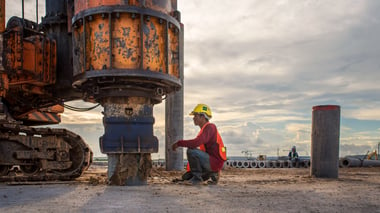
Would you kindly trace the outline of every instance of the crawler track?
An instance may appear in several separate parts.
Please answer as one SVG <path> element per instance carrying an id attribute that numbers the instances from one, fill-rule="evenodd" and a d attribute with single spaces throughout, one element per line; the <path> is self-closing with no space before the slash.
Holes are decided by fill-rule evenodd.
<path id="1" fill-rule="evenodd" d="M 92 161 L 92 151 L 79 135 L 65 129 L 39 128 L 33 128 L 26 126 L 15 124 L 0 124 L 0 181 L 41 181 L 64 180 L 71 180 L 81 176 L 84 171 L 89 167 Z"/>

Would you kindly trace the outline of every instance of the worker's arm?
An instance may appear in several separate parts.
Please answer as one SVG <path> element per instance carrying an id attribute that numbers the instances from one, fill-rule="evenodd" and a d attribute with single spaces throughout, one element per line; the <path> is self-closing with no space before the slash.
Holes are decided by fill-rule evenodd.
<path id="1" fill-rule="evenodd" d="M 180 140 L 176 143 L 172 145 L 172 147 L 173 149 L 178 147 L 179 146 L 183 147 L 194 148 L 198 147 L 202 144 L 208 143 L 210 141 L 216 141 L 216 129 L 215 125 L 207 125 L 203 131 L 202 134 L 198 135 L 196 138 L 189 140 Z"/>

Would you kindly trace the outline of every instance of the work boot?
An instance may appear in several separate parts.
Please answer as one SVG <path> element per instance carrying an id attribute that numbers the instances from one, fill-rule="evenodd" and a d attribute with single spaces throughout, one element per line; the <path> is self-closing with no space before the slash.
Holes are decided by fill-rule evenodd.
<path id="1" fill-rule="evenodd" d="M 207 184 L 212 184 L 216 185 L 218 183 L 220 176 L 220 171 L 218 172 L 214 172 L 210 174 L 211 180 L 207 182 L 209 183 Z"/>
<path id="2" fill-rule="evenodd" d="M 203 182 L 202 178 L 199 178 L 195 176 L 194 176 L 189 180 L 187 182 L 188 184 L 193 185 L 199 185 Z"/>
<path id="3" fill-rule="evenodd" d="M 206 181 L 210 179 L 210 175 L 212 174 L 208 173 L 203 173 L 202 176 L 203 181 Z"/>
<path id="4" fill-rule="evenodd" d="M 194 175 L 190 172 L 187 172 L 182 175 L 182 180 L 190 180 L 193 176 Z"/>

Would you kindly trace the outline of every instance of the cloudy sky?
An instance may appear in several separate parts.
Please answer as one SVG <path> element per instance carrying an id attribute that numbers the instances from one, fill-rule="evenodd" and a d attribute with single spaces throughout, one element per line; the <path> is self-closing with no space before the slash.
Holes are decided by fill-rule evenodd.
<path id="1" fill-rule="evenodd" d="M 312 106 L 332 104 L 341 106 L 340 156 L 352 154 L 364 154 L 369 150 L 375 149 L 380 141 L 380 71 L 380 1 L 372 0 L 295 0 L 291 1 L 287 0 L 177 0 L 185 30 L 185 139 L 192 139 L 200 129 L 193 125 L 191 117 L 187 115 L 197 103 L 207 103 L 213 111 L 212 122 L 216 124 L 228 149 L 230 156 L 243 156 L 242 151 L 251 151 L 254 156 L 259 154 L 276 155 L 286 155 L 292 145 L 296 145 L 300 155 L 310 155 Z M 63 114 L 61 127 L 68 128 L 82 136 L 91 146 L 97 156 L 101 155 L 99 151 L 98 139 L 103 133 L 101 108 L 87 113 L 78 113 L 68 110 Z M 164 103 L 155 106 L 155 135 L 160 139 L 160 152 L 152 155 L 155 158 L 164 158 Z M 68 103 L 78 106 L 84 106 L 81 102 Z M 38 16 L 44 16 L 42 8 Z M 34 10 L 30 18 L 35 20 Z"/>

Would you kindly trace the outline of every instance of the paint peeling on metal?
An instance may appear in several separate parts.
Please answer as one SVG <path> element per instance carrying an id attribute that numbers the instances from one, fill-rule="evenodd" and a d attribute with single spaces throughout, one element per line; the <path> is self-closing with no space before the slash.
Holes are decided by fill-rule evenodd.
<path id="1" fill-rule="evenodd" d="M 74 65 L 82 72 L 87 71 L 111 69 L 114 70 L 147 70 L 155 72 L 159 72 L 179 78 L 179 30 L 176 25 L 171 24 L 165 19 L 153 16 L 148 16 L 137 13 L 133 14 L 126 12 L 118 12 L 116 16 L 110 13 L 106 15 L 111 15 L 111 19 L 102 17 L 102 14 L 92 14 L 92 21 L 87 21 L 82 26 L 78 20 L 75 24 L 74 33 L 74 50 L 76 54 Z M 109 25 L 110 21 L 112 23 L 111 30 Z M 141 25 L 141 17 L 144 21 Z M 84 16 L 83 20 L 88 19 Z M 108 41 L 111 37 L 112 41 Z M 86 37 L 84 38 L 83 31 Z M 83 26 L 86 28 L 84 31 Z"/>
<path id="2" fill-rule="evenodd" d="M 103 112 L 105 117 L 126 117 L 141 116 L 144 112 L 144 107 L 147 106 L 151 106 L 150 100 L 149 98 L 141 97 L 121 97 L 117 98 L 110 98 L 106 99 L 104 103 L 102 104 L 104 108 L 104 112 Z M 132 113 L 126 113 L 126 109 L 132 109 Z"/>
<path id="3" fill-rule="evenodd" d="M 176 77 L 179 78 L 179 34 L 177 29 L 169 29 L 168 33 L 169 41 L 169 59 L 168 64 L 169 62 L 169 67 L 168 74 Z"/>
<path id="4" fill-rule="evenodd" d="M 165 44 L 166 42 L 164 28 L 164 24 L 160 24 L 159 18 L 150 18 L 150 21 L 145 24 L 144 27 L 144 67 L 149 69 L 153 71 L 166 72 L 166 59 L 167 55 L 165 54 L 166 50 Z"/>

